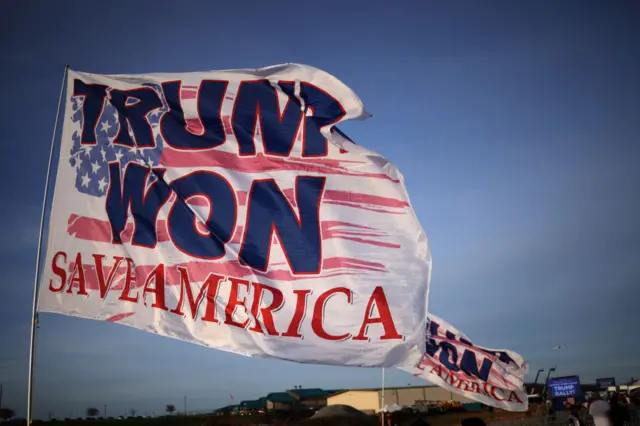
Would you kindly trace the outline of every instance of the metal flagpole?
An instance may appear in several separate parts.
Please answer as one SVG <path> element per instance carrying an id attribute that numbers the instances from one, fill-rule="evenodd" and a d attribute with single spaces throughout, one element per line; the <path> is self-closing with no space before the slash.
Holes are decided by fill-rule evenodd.
<path id="1" fill-rule="evenodd" d="M 382 377 L 381 398 L 381 425 L 384 426 L 385 415 L 384 411 L 385 395 L 384 396 L 385 388 L 385 369 L 383 366 L 382 371 Z"/>
<path id="2" fill-rule="evenodd" d="M 49 185 L 55 142 L 65 83 L 68 75 L 69 65 L 65 65 L 59 99 L 54 126 L 46 177 L 42 206 L 42 210 L 36 260 L 32 309 L 31 333 L 29 357 L 27 414 L 27 425 L 29 426 L 32 422 L 33 382 L 34 374 L 36 330 L 38 322 L 37 305 L 40 274 L 40 267 L 41 248 L 44 230 L 46 203 Z"/>

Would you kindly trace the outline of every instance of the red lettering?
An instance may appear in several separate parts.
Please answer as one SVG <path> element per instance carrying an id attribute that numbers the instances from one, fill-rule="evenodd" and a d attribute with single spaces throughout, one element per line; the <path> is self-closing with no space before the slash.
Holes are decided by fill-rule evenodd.
<path id="1" fill-rule="evenodd" d="M 125 279 L 125 283 L 121 294 L 118 300 L 129 301 L 127 302 L 138 303 L 138 293 L 136 293 L 135 298 L 130 296 L 131 285 L 135 280 L 135 275 L 133 274 L 134 270 L 134 264 L 132 258 L 126 258 L 127 265 Z"/>
<path id="2" fill-rule="evenodd" d="M 203 299 L 206 291 L 206 304 L 205 313 L 201 320 L 214 323 L 220 323 L 215 317 L 216 307 L 215 301 L 220 283 L 225 277 L 210 273 L 205 282 L 202 286 L 195 300 L 194 300 L 187 268 L 182 267 L 178 267 L 181 278 L 181 284 L 180 297 L 176 308 L 170 311 L 175 314 L 184 316 L 182 309 L 185 292 L 189 305 L 192 319 L 196 319 L 200 304 Z"/>
<path id="3" fill-rule="evenodd" d="M 264 334 L 263 330 L 260 323 L 259 316 L 261 315 L 265 327 L 269 335 L 279 335 L 275 327 L 272 313 L 280 309 L 284 304 L 284 297 L 282 293 L 279 289 L 268 286 L 258 283 L 253 283 L 254 291 L 254 297 L 251 312 L 252 315 L 255 319 L 255 325 L 248 330 Z M 272 295 L 272 302 L 266 307 L 260 307 L 264 291 L 269 291 Z"/>
<path id="4" fill-rule="evenodd" d="M 476 393 L 481 393 L 480 390 L 479 384 L 476 382 L 471 382 L 471 392 Z"/>
<path id="5" fill-rule="evenodd" d="M 307 296 L 313 291 L 309 290 L 294 290 L 293 293 L 296 294 L 297 298 L 296 306 L 294 314 L 290 324 L 286 332 L 281 336 L 298 338 L 302 339 L 303 337 L 300 333 L 300 326 L 306 314 L 306 308 Z"/>
<path id="6" fill-rule="evenodd" d="M 108 293 L 112 283 L 115 274 L 124 258 L 117 256 L 114 259 L 114 264 L 111 268 L 107 276 L 107 278 L 105 281 L 103 266 L 102 261 L 105 257 L 105 255 L 97 254 L 93 254 L 94 261 L 98 280 L 100 293 L 100 297 L 104 299 Z"/>
<path id="7" fill-rule="evenodd" d="M 523 401 L 521 400 L 516 392 L 512 390 L 509 395 L 508 402 L 512 402 L 514 399 L 519 403 L 523 403 Z"/>
<path id="8" fill-rule="evenodd" d="M 454 387 L 457 382 L 457 377 L 449 372 L 448 375 L 448 379 L 449 383 Z"/>
<path id="9" fill-rule="evenodd" d="M 153 293 L 154 297 L 154 302 L 152 305 L 153 308 L 161 309 L 167 311 L 168 309 L 165 302 L 165 269 L 164 264 L 160 263 L 150 272 L 145 281 L 143 292 L 143 300 L 146 307 L 146 293 Z M 150 287 L 151 282 L 154 282 L 154 287 Z"/>
<path id="10" fill-rule="evenodd" d="M 481 393 L 482 393 L 487 396 L 491 396 L 490 393 L 489 388 L 487 383 L 483 383 L 483 385 L 481 389 Z"/>
<path id="11" fill-rule="evenodd" d="M 325 305 L 329 298 L 336 294 L 341 293 L 347 295 L 347 301 L 350 305 L 352 302 L 352 294 L 349 289 L 342 287 L 338 287 L 329 290 L 320 295 L 315 304 L 311 324 L 314 333 L 319 337 L 326 340 L 337 341 L 342 341 L 351 337 L 351 333 L 346 333 L 342 335 L 332 335 L 326 332 L 323 327 L 323 322 Z"/>
<path id="12" fill-rule="evenodd" d="M 436 365 L 430 370 L 429 374 L 433 374 L 435 371 L 439 378 L 440 377 L 442 376 L 442 369 L 440 365 Z"/>
<path id="13" fill-rule="evenodd" d="M 66 270 L 62 268 L 57 265 L 57 261 L 59 257 L 63 257 L 63 262 L 66 263 L 67 259 L 66 252 L 60 251 L 55 254 L 52 260 L 52 272 L 60 278 L 61 282 L 59 287 L 54 287 L 53 281 L 51 278 L 49 285 L 49 290 L 55 293 L 59 293 L 63 291 L 67 281 L 67 277 Z"/>
<path id="14" fill-rule="evenodd" d="M 490 386 L 489 388 L 492 396 L 495 400 L 500 401 L 504 401 L 504 398 L 498 396 L 496 390 L 500 390 L 494 386 Z"/>
<path id="15" fill-rule="evenodd" d="M 71 294 L 75 283 L 79 284 L 78 285 L 78 290 L 76 294 L 81 295 L 88 295 L 86 288 L 86 284 L 84 270 L 81 253 L 78 253 L 74 262 L 74 269 L 72 273 L 71 279 L 66 293 Z"/>
<path id="16" fill-rule="evenodd" d="M 459 389 L 461 389 L 463 385 L 466 386 L 464 390 L 468 390 L 469 386 L 467 381 L 453 373 L 449 373 L 450 385 L 455 386 Z"/>
<path id="17" fill-rule="evenodd" d="M 359 334 L 352 340 L 370 340 L 366 335 L 368 330 L 369 325 L 381 323 L 384 329 L 384 333 L 379 340 L 403 339 L 402 335 L 398 334 L 393 320 L 383 288 L 379 286 L 374 289 L 374 290 L 368 302 L 364 319 Z M 380 316 L 376 318 L 372 317 L 374 307 L 376 307 Z"/>
<path id="18" fill-rule="evenodd" d="M 240 306 L 244 307 L 244 308 L 247 313 L 247 309 L 245 305 L 246 297 L 239 299 L 238 294 L 239 286 L 242 285 L 246 287 L 247 293 L 249 290 L 250 282 L 245 280 L 230 277 L 231 287 L 229 299 L 228 303 L 225 309 L 225 319 L 224 323 L 245 329 L 250 321 L 248 317 L 242 324 L 237 322 L 232 318 L 237 307 Z"/>

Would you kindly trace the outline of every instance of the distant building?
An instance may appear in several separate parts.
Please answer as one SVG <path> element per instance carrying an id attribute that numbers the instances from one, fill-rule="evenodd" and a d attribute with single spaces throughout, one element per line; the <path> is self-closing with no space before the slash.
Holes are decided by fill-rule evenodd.
<path id="1" fill-rule="evenodd" d="M 292 410 L 297 404 L 297 399 L 293 396 L 287 392 L 276 392 L 268 394 L 265 398 L 266 402 L 266 409 L 270 411 L 283 411 Z"/>
<path id="2" fill-rule="evenodd" d="M 382 393 L 380 388 L 326 390 L 319 388 L 298 388 L 280 392 L 271 393 L 264 397 L 254 400 L 246 400 L 237 405 L 230 405 L 216 410 L 215 414 L 238 413 L 254 413 L 268 411 L 285 411 L 305 409 L 316 410 L 329 405 L 348 405 L 367 413 L 376 413 L 382 410 Z M 395 404 L 407 407 L 425 405 L 448 401 L 459 402 L 464 404 L 474 402 L 470 399 L 449 391 L 439 386 L 425 386 L 393 387 L 384 389 L 384 405 L 391 405 Z M 540 383 L 534 385 L 528 382 L 525 386 L 529 394 L 540 394 L 544 388 L 544 384 Z M 597 386 L 592 384 L 581 384 L 582 392 L 598 390 Z"/>
<path id="3" fill-rule="evenodd" d="M 443 388 L 436 386 L 413 386 L 411 387 L 393 387 L 384 389 L 384 405 L 391 405 L 395 404 L 407 407 L 445 401 L 452 401 L 464 403 L 475 402 L 470 399 L 449 391 Z M 347 405 L 369 414 L 380 412 L 382 409 L 382 390 L 379 388 L 371 388 L 367 389 L 357 389 L 347 390 L 331 395 L 327 397 L 327 405 Z"/>
<path id="4" fill-rule="evenodd" d="M 324 408 L 327 404 L 327 398 L 330 394 L 330 392 L 319 388 L 304 389 L 301 388 L 297 389 L 289 390 L 286 392 L 296 399 L 296 405 L 303 407 L 301 408 L 316 409 Z"/>
<path id="5" fill-rule="evenodd" d="M 257 400 L 250 400 L 242 401 L 238 406 L 240 412 L 244 414 L 259 413 L 264 412 L 267 408 L 267 404 L 266 397 L 262 397 Z"/>

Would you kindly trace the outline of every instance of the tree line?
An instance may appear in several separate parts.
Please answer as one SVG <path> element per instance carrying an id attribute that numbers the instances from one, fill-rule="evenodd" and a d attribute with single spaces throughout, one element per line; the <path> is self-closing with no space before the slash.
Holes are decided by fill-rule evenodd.
<path id="1" fill-rule="evenodd" d="M 5 407 L 0 409 L 0 419 L 5 421 L 9 420 L 15 417 L 15 412 L 12 408 Z M 86 409 L 86 416 L 90 418 L 96 418 L 101 414 L 99 409 L 94 407 L 90 407 Z M 175 413 L 177 411 L 175 405 L 171 404 L 166 404 L 165 409 L 166 413 L 171 414 Z M 134 418 L 137 412 L 133 407 L 130 411 L 130 416 Z"/>

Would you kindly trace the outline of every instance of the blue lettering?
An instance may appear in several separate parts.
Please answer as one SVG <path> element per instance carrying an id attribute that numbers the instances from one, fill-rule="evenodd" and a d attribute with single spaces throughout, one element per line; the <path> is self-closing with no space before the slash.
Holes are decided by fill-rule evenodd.
<path id="1" fill-rule="evenodd" d="M 470 341 L 466 339 L 461 337 L 460 339 L 459 337 L 459 341 L 471 347 L 475 347 L 474 346 Z"/>
<path id="2" fill-rule="evenodd" d="M 428 338 L 426 344 L 426 352 L 429 356 L 434 357 L 439 348 L 439 346 L 436 342 L 434 338 Z M 432 320 L 431 319 L 429 326 L 429 336 L 437 336 L 438 334 L 439 324 Z"/>
<path id="3" fill-rule="evenodd" d="M 459 366 L 457 365 L 459 357 L 458 351 L 454 345 L 446 341 L 440 341 L 438 344 L 434 338 L 428 338 L 426 345 L 426 352 L 429 356 L 434 357 L 439 349 L 442 348 L 439 358 L 441 363 L 451 370 L 456 371 L 461 370 L 470 376 L 474 376 L 484 381 L 488 379 L 493 363 L 490 359 L 483 359 L 481 367 L 479 369 L 476 354 L 473 349 L 464 350 Z M 437 337 L 440 325 L 431 319 L 429 326 L 429 336 Z M 455 334 L 447 330 L 445 333 L 445 337 L 450 340 L 456 340 Z M 460 337 L 461 342 L 473 348 L 473 345 L 466 339 Z"/>
<path id="4" fill-rule="evenodd" d="M 162 84 L 164 95 L 169 109 L 160 120 L 160 130 L 167 144 L 177 149 L 188 150 L 201 150 L 214 148 L 223 144 L 226 139 L 222 120 L 220 116 L 222 104 L 228 85 L 228 81 L 203 80 L 198 91 L 198 98 L 197 102 L 199 115 L 204 131 L 201 135 L 197 135 L 187 129 L 187 124 L 180 101 L 181 81 L 166 82 Z"/>
<path id="5" fill-rule="evenodd" d="M 274 232 L 279 236 L 282 249 L 293 273 L 300 274 L 317 274 L 321 271 L 322 252 L 322 240 L 320 226 L 319 210 L 326 178 L 298 176 L 295 183 L 296 202 L 299 212 L 299 217 L 273 179 L 254 181 L 248 196 L 245 232 L 239 255 L 241 262 L 261 271 L 267 270 L 271 245 Z"/>
<path id="6" fill-rule="evenodd" d="M 92 145 L 96 144 L 96 129 L 99 118 L 102 112 L 106 96 L 107 86 L 99 84 L 86 84 L 80 80 L 74 79 L 73 86 L 74 84 L 73 96 L 83 96 L 82 111 L 83 119 L 81 135 L 81 144 L 87 144 Z"/>
<path id="7" fill-rule="evenodd" d="M 147 187 L 148 179 L 151 169 L 132 162 L 128 164 L 125 170 L 124 185 L 121 184 L 119 162 L 109 163 L 110 184 L 107 192 L 105 208 L 111 225 L 113 244 L 122 244 L 121 233 L 125 230 L 129 209 L 134 217 L 134 229 L 131 244 L 154 248 L 157 242 L 156 227 L 156 218 L 161 207 L 169 198 L 171 191 L 163 180 L 165 169 L 152 169 L 158 179 Z"/>
<path id="8" fill-rule="evenodd" d="M 303 121 L 304 125 L 302 155 L 306 157 L 313 156 L 326 156 L 328 152 L 327 141 L 320 131 L 321 128 L 337 121 L 346 114 L 339 102 L 325 92 L 308 83 L 301 83 L 301 97 L 313 115 L 307 115 L 301 108 L 300 102 L 295 95 L 295 84 L 291 82 L 279 82 L 278 85 L 287 96 L 287 102 L 282 113 L 279 108 L 277 91 L 267 80 L 244 82 L 240 84 L 232 118 L 233 129 L 238 142 L 240 155 L 254 155 L 256 151 L 254 140 L 255 131 L 259 119 L 261 126 L 261 135 L 264 146 L 264 152 L 271 155 L 286 156 L 290 154 Z"/>
<path id="9" fill-rule="evenodd" d="M 334 98 L 326 92 L 310 83 L 301 82 L 301 95 L 306 105 L 314 114 L 305 117 L 305 142 L 303 152 L 303 156 L 309 157 L 313 156 L 317 157 L 326 156 L 328 152 L 327 141 L 320 131 L 320 129 L 338 121 L 347 113 L 340 103 Z M 294 86 L 292 84 L 288 86 L 283 85 L 283 90 L 290 98 L 293 94 Z"/>
<path id="10" fill-rule="evenodd" d="M 483 359 L 481 368 L 479 370 L 475 352 L 472 350 L 465 350 L 460 363 L 460 367 L 463 372 L 470 376 L 474 376 L 484 381 L 488 380 L 490 371 L 493 365 L 493 362 L 487 358 Z"/>
<path id="11" fill-rule="evenodd" d="M 235 227 L 237 208 L 234 190 L 224 177 L 213 172 L 199 171 L 185 176 L 171 183 L 171 188 L 177 193 L 177 199 L 170 212 L 168 220 L 171 238 L 176 247 L 189 255 L 205 259 L 217 259 L 225 255 L 225 245 L 231 238 Z M 202 233 L 196 229 L 196 221 L 201 221 L 186 203 L 191 197 L 205 197 L 209 205 L 210 210 L 207 220 L 203 222 L 206 227 L 206 232 Z"/>
<path id="12" fill-rule="evenodd" d="M 512 359 L 508 354 L 508 353 L 500 351 L 490 351 L 486 349 L 482 348 L 477 348 L 480 350 L 488 354 L 496 356 L 502 362 L 509 364 L 516 364 L 515 360 Z"/>
<path id="13" fill-rule="evenodd" d="M 148 114 L 152 111 L 162 107 L 163 104 L 157 92 L 153 88 L 146 87 L 132 90 L 122 90 L 112 89 L 110 92 L 110 102 L 116 109 L 119 117 L 120 129 L 114 141 L 114 143 L 132 147 L 136 145 L 140 148 L 156 147 L 151 126 L 147 118 Z M 136 140 L 135 145 L 129 134 L 129 129 L 132 129 Z"/>
<path id="14" fill-rule="evenodd" d="M 440 348 L 442 349 L 440 353 L 439 359 L 442 364 L 450 370 L 456 372 L 460 370 L 457 364 L 458 360 L 458 354 L 456 348 L 448 342 L 444 341 L 440 343 Z"/>
<path id="15" fill-rule="evenodd" d="M 304 114 L 298 101 L 294 96 L 288 96 L 284 111 L 280 113 L 277 91 L 267 80 L 260 81 L 247 81 L 240 84 L 232 116 L 232 123 L 235 135 L 238 142 L 240 155 L 254 155 L 256 151 L 254 140 L 254 136 L 259 119 L 261 127 L 261 135 L 264 146 L 264 152 L 271 155 L 288 156 L 293 148 Z"/>
<path id="16" fill-rule="evenodd" d="M 77 79 L 73 82 L 74 96 L 83 97 L 81 144 L 96 144 L 96 130 L 107 98 L 115 109 L 121 126 L 112 143 L 130 147 L 155 148 L 156 142 L 148 116 L 166 106 L 159 123 L 159 129 L 167 145 L 179 150 L 205 150 L 218 147 L 226 141 L 226 133 L 235 132 L 240 155 L 254 155 L 257 151 L 253 135 L 259 122 L 264 152 L 269 155 L 289 156 L 296 142 L 298 134 L 304 135 L 301 151 L 303 156 L 327 156 L 329 145 L 320 130 L 342 118 L 346 111 L 332 96 L 310 83 L 301 82 L 296 90 L 296 82 L 280 82 L 277 91 L 267 80 L 242 82 L 238 90 L 231 122 L 223 122 L 221 112 L 228 85 L 227 81 L 205 80 L 200 83 L 197 102 L 198 114 L 203 130 L 198 133 L 189 128 L 182 106 L 182 81 L 163 82 L 161 91 L 149 87 L 121 90 L 98 84 L 87 84 Z M 197 172 L 175 180 L 170 185 L 164 181 L 165 169 L 153 169 L 131 162 L 122 171 L 119 162 L 109 163 L 110 184 L 107 192 L 105 208 L 109 219 L 113 244 L 122 244 L 129 215 L 133 217 L 131 244 L 154 248 L 158 240 L 156 225 L 158 213 L 174 190 L 177 199 L 170 211 L 167 222 L 169 234 L 176 247 L 189 255 L 205 259 L 217 259 L 225 255 L 225 247 L 235 230 L 238 207 L 233 189 L 224 177 L 212 172 Z M 273 179 L 254 181 L 248 195 L 246 221 L 238 261 L 257 270 L 266 271 L 269 266 L 269 255 L 274 233 L 279 239 L 281 247 L 294 274 L 318 274 L 322 267 L 322 240 L 319 213 L 326 177 L 301 176 L 295 180 L 295 200 L 291 204 Z M 206 198 L 210 208 L 208 219 L 199 218 L 188 201 L 194 197 Z M 281 112 L 277 98 L 283 91 L 288 101 Z M 157 178 L 151 181 L 151 172 Z M 429 343 L 436 346 L 432 338 Z"/>

